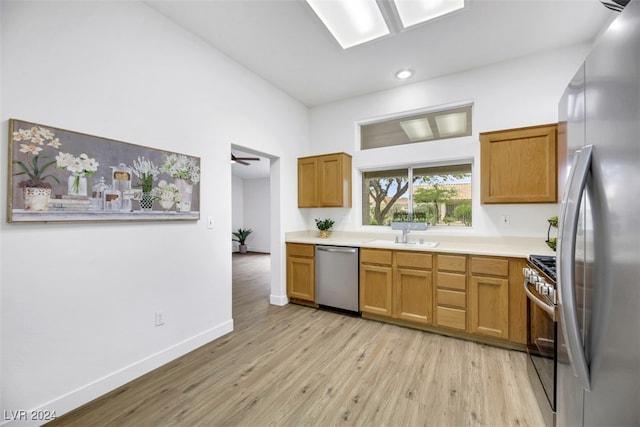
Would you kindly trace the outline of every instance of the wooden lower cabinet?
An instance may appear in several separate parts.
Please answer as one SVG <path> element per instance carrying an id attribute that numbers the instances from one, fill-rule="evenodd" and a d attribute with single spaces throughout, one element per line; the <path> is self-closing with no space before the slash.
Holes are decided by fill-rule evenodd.
<path id="1" fill-rule="evenodd" d="M 438 254 L 436 257 L 436 270 L 435 274 L 436 286 L 436 309 L 435 324 L 438 326 L 453 329 L 459 331 L 467 331 L 467 325 L 467 255 L 448 255 Z"/>
<path id="2" fill-rule="evenodd" d="M 421 324 L 432 324 L 433 293 L 431 263 L 431 254 L 416 252 L 362 249 L 360 253 L 360 310 L 365 313 L 408 321 Z"/>
<path id="3" fill-rule="evenodd" d="M 362 312 L 378 315 L 392 317 L 392 270 L 391 266 L 368 265 L 361 264 L 360 269 L 360 308 Z"/>
<path id="4" fill-rule="evenodd" d="M 310 303 L 315 303 L 315 246 L 307 244 L 287 243 L 287 266 L 286 273 L 287 295 L 289 298 L 303 301 Z"/>
<path id="5" fill-rule="evenodd" d="M 526 310 L 527 299 L 522 287 L 522 268 L 526 264 L 525 260 L 497 257 L 471 257 L 468 313 L 469 317 L 469 332 L 473 334 L 506 340 L 519 344 L 526 344 L 527 315 Z"/>
<path id="6" fill-rule="evenodd" d="M 396 251 L 394 262 L 394 298 L 393 317 L 411 322 L 428 325 L 432 324 L 433 292 L 432 254 L 428 253 Z"/>
<path id="7" fill-rule="evenodd" d="M 524 346 L 527 341 L 527 299 L 522 286 L 522 268 L 527 264 L 525 259 L 451 254 L 434 254 L 426 252 L 361 248 L 360 253 L 360 309 L 363 314 L 425 327 L 429 330 L 440 331 L 471 339 L 484 337 L 495 343 L 503 342 Z M 315 245 L 287 243 L 287 294 L 292 301 L 310 305 L 315 305 Z"/>
<path id="8" fill-rule="evenodd" d="M 470 319 L 469 332 L 474 334 L 485 335 L 498 338 L 509 339 L 509 282 L 507 278 L 495 277 L 471 276 L 469 294 L 469 298 L 470 302 L 468 311 Z"/>

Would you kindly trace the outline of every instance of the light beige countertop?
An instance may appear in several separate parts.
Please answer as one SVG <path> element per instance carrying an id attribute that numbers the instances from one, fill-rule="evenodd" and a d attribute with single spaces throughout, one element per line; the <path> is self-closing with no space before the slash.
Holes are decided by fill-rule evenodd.
<path id="1" fill-rule="evenodd" d="M 531 254 L 555 256 L 555 252 L 546 245 L 544 238 L 522 237 L 485 237 L 456 235 L 432 234 L 428 232 L 411 232 L 408 237 L 410 244 L 395 243 L 395 238 L 401 234 L 397 232 L 362 232 L 332 231 L 327 239 L 320 238 L 318 230 L 287 232 L 284 240 L 289 243 L 300 243 L 320 245 L 350 246 L 354 247 L 421 251 L 441 253 L 453 253 L 521 258 L 527 258 Z"/>

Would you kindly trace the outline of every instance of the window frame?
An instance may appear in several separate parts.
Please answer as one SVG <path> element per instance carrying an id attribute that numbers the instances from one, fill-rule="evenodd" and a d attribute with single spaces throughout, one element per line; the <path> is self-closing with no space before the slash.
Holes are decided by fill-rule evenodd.
<path id="1" fill-rule="evenodd" d="M 380 166 L 368 168 L 364 167 L 359 169 L 360 212 L 359 217 L 360 227 L 374 231 L 391 230 L 391 225 L 373 225 L 364 223 L 364 212 L 366 207 L 367 211 L 371 205 L 367 202 L 365 206 L 365 194 L 368 196 L 368 191 L 365 192 L 365 174 L 369 172 L 379 172 L 405 170 L 407 171 L 407 178 L 410 183 L 407 196 L 408 200 L 408 209 L 409 213 L 413 213 L 413 171 L 419 169 L 426 169 L 468 165 L 470 169 L 471 189 L 470 193 L 472 209 L 471 214 L 471 226 L 452 227 L 447 225 L 429 225 L 427 229 L 436 230 L 446 230 L 449 232 L 464 232 L 473 230 L 477 212 L 474 208 L 474 192 L 475 188 L 474 181 L 475 163 L 473 157 L 466 157 L 453 160 L 428 163 L 408 163 L 399 165 L 387 166 Z"/>
<path id="2" fill-rule="evenodd" d="M 357 130 L 357 140 L 356 142 L 357 150 L 363 152 L 380 149 L 398 147 L 415 144 L 438 142 L 470 137 L 473 133 L 473 124 L 474 102 L 470 101 L 463 101 L 461 102 L 423 108 L 385 115 L 358 121 L 356 124 Z M 430 122 L 435 121 L 435 116 L 439 113 L 448 114 L 457 112 L 468 109 L 466 128 L 466 133 L 461 135 L 448 136 L 436 138 L 416 140 L 393 144 L 384 145 L 373 147 L 363 148 L 363 127 L 378 124 L 403 120 L 412 120 L 420 116 L 432 116 Z"/>

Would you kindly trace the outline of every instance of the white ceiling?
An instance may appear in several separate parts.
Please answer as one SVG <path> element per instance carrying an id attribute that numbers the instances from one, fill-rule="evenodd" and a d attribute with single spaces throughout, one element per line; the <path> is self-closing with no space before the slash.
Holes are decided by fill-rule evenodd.
<path id="1" fill-rule="evenodd" d="M 362 45 L 343 50 L 316 16 L 304 0 L 146 0 L 147 4 L 304 104 L 313 106 L 449 74 L 507 60 L 545 50 L 557 48 L 592 40 L 615 14 L 607 9 L 597 0 L 469 0 L 465 10 L 411 28 L 400 33 Z M 395 72 L 407 66 L 416 72 L 413 77 L 401 83 L 394 76 Z"/>
<path id="2" fill-rule="evenodd" d="M 495 63 L 546 50 L 592 41 L 616 14 L 607 9 L 597 0 L 467 0 L 467 9 L 345 51 L 331 35 L 304 0 L 146 0 L 147 4 L 228 56 L 309 107 L 408 84 Z M 244 179 L 264 178 L 269 176 L 269 158 L 247 165 L 232 164 L 232 173 Z M 402 68 L 414 69 L 415 75 L 406 81 L 398 81 L 393 75 Z M 255 155 L 233 150 L 235 155 Z"/>
<path id="3" fill-rule="evenodd" d="M 233 148 L 231 151 L 236 157 L 256 157 L 260 159 L 259 161 L 248 161 L 249 165 L 245 165 L 238 163 L 232 164 L 232 175 L 244 179 L 255 179 L 268 178 L 270 175 L 270 159 L 256 154 L 244 152 Z"/>

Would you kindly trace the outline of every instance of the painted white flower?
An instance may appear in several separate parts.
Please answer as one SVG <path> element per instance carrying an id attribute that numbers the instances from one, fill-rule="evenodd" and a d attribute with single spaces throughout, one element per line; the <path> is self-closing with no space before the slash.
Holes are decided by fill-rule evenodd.
<path id="1" fill-rule="evenodd" d="M 42 147 L 37 146 L 33 144 L 20 144 L 21 148 L 19 151 L 23 153 L 30 153 L 34 155 L 37 155 L 41 150 L 42 152 Z"/>
<path id="2" fill-rule="evenodd" d="M 158 200 L 169 201 L 175 202 L 180 200 L 180 190 L 176 185 L 172 183 L 168 183 L 164 180 L 160 180 L 157 187 L 153 189 L 153 193 L 154 197 Z"/>
<path id="3" fill-rule="evenodd" d="M 56 139 L 51 140 L 47 145 L 52 147 L 56 149 L 59 149 L 61 145 L 61 144 L 58 138 L 54 138 Z"/>
<path id="4" fill-rule="evenodd" d="M 90 158 L 84 153 L 77 157 L 76 157 L 69 153 L 60 152 L 55 158 L 57 168 L 64 168 L 70 172 L 90 176 L 97 171 L 99 164 L 94 158 Z"/>
<path id="5" fill-rule="evenodd" d="M 133 161 L 133 165 L 132 170 L 135 176 L 139 178 L 142 186 L 143 192 L 147 193 L 152 191 L 153 182 L 157 180 L 157 176 L 161 173 L 159 169 L 152 161 L 146 159 L 142 156 L 138 156 L 138 159 Z"/>
<path id="6" fill-rule="evenodd" d="M 38 187 L 51 188 L 51 185 L 43 180 L 50 179 L 59 183 L 58 178 L 51 174 L 45 174 L 45 172 L 53 163 L 43 150 L 44 143 L 58 151 L 61 143 L 51 130 L 38 126 L 34 126 L 28 129 L 19 129 L 11 134 L 14 142 L 25 142 L 20 144 L 19 152 L 25 154 L 19 158 L 15 158 L 11 161 L 17 168 L 16 176 L 23 175 L 29 176 L 28 178 L 18 183 L 19 186 L 28 187 Z M 31 159 L 29 155 L 34 156 Z"/>
<path id="7" fill-rule="evenodd" d="M 196 164 L 195 160 L 191 159 L 184 155 L 178 154 L 172 154 L 167 156 L 163 165 L 162 170 L 168 173 L 173 178 L 184 179 L 195 185 L 200 179 L 200 168 Z"/>

